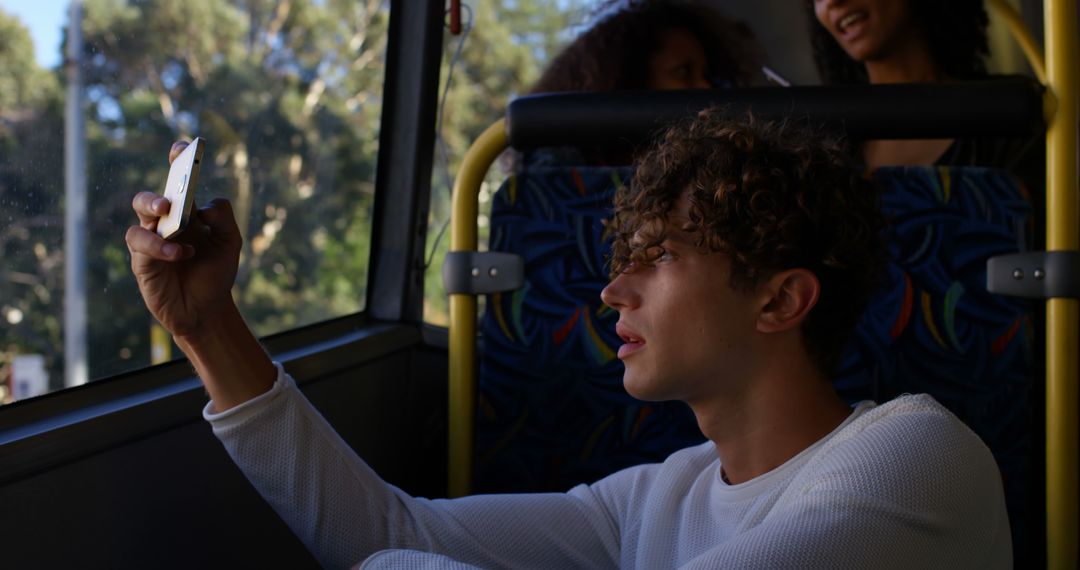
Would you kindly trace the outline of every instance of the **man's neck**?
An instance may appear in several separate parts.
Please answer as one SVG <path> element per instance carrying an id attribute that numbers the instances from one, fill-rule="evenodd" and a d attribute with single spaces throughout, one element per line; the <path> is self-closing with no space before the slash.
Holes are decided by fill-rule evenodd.
<path id="1" fill-rule="evenodd" d="M 851 413 L 851 409 L 837 395 L 829 382 L 810 364 L 791 366 L 791 361 L 778 360 L 776 364 L 748 383 L 745 391 L 737 396 L 718 398 L 712 401 L 691 403 L 702 431 L 715 445 L 727 481 L 732 484 L 742 483 L 775 469 L 834 430 Z"/>

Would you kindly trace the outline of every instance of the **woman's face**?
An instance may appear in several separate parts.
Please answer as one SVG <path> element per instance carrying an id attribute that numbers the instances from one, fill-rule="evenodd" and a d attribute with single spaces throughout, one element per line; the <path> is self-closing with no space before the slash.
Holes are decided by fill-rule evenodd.
<path id="1" fill-rule="evenodd" d="M 915 32 L 911 17 L 910 2 L 906 0 L 813 0 L 816 17 L 821 24 L 835 39 L 851 58 L 859 62 L 865 62 L 888 57 L 894 43 Z"/>
<path id="2" fill-rule="evenodd" d="M 684 29 L 671 29 L 662 33 L 660 48 L 649 57 L 649 73 L 648 88 L 663 90 L 684 89 L 703 89 L 711 87 L 708 78 L 708 61 L 702 44 L 693 33 Z"/>

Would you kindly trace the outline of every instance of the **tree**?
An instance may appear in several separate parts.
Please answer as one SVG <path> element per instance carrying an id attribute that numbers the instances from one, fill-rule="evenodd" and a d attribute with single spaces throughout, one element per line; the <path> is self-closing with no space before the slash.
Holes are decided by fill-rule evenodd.
<path id="1" fill-rule="evenodd" d="M 474 23 L 464 45 L 442 108 L 440 140 L 436 149 L 436 167 L 434 171 L 427 248 L 431 259 L 425 274 L 425 321 L 446 325 L 448 320 L 447 299 L 442 283 L 441 268 L 449 242 L 448 230 L 439 235 L 450 219 L 449 205 L 453 178 L 468 147 L 484 130 L 505 113 L 506 106 L 513 97 L 526 91 L 538 77 L 544 66 L 570 38 L 570 32 L 586 18 L 593 3 L 586 0 L 518 0 L 514 2 L 472 2 Z M 487 201 L 506 175 L 496 167 L 490 171 L 486 181 L 487 191 L 481 194 L 480 242 L 487 243 L 486 221 Z M 446 35 L 444 50 L 443 79 L 444 87 L 451 58 L 461 38 Z"/>
<path id="2" fill-rule="evenodd" d="M 199 135 L 208 141 L 196 198 L 201 203 L 219 194 L 232 200 L 246 242 L 234 295 L 251 326 L 262 335 L 360 310 L 365 293 L 388 18 L 386 0 L 86 0 L 82 49 L 87 107 L 89 233 L 87 237 L 91 380 L 150 363 L 150 316 L 141 303 L 122 236 L 134 220 L 129 201 L 138 190 L 160 191 L 168 170 L 166 153 L 173 140 Z M 33 62 L 28 34 L 16 21 L 0 14 L 0 189 L 0 238 L 6 261 L 0 269 L 0 351 L 47 353 L 51 377 L 62 379 L 63 223 L 63 102 L 58 71 L 39 70 Z M 442 126 L 447 171 L 453 172 L 469 142 L 501 113 L 508 99 L 531 82 L 580 10 L 578 0 L 520 0 L 497 7 L 487 2 L 475 2 L 476 20 L 446 102 Z M 432 237 L 445 217 L 449 191 L 437 173 Z M 6 314 L 23 316 L 14 326 Z M 446 38 L 448 52 L 457 38 Z M 441 255 L 431 265 L 437 273 Z M 0 367 L 11 360 L 0 355 Z"/>
<path id="3" fill-rule="evenodd" d="M 364 294 L 387 23 L 387 11 L 382 1 L 242 0 L 191 0 L 182 4 L 161 0 L 128 3 L 117 0 L 91 0 L 84 27 L 87 85 L 95 127 L 91 130 L 91 189 L 102 194 L 92 200 L 93 219 L 110 219 L 90 237 L 97 254 L 90 268 L 92 324 L 112 319 L 124 335 L 102 335 L 93 354 L 106 355 L 92 368 L 102 375 L 131 366 L 116 355 L 148 355 L 148 317 L 141 306 L 131 309 L 108 302 L 118 287 L 125 298 L 138 297 L 130 277 L 123 243 L 112 229 L 131 222 L 130 197 L 139 190 L 159 190 L 167 169 L 165 154 L 172 140 L 198 134 L 209 141 L 197 199 L 204 202 L 213 194 L 231 198 L 246 244 L 234 293 L 248 321 L 260 335 L 358 310 Z"/>
<path id="4" fill-rule="evenodd" d="M 15 17 L 7 14 L 0 8 L 0 117 L 11 122 L 20 112 L 41 104 L 51 95 L 55 95 L 57 86 L 54 76 L 39 67 L 34 59 L 34 47 L 28 29 Z"/>
<path id="5" fill-rule="evenodd" d="M 62 362 L 54 348 L 63 345 L 61 308 L 63 273 L 62 242 L 63 215 L 61 199 L 63 195 L 62 130 L 63 105 L 56 75 L 36 65 L 29 31 L 16 19 L 0 10 L 0 249 L 4 262 L 0 266 L 0 385 L 5 385 L 10 375 L 11 363 L 15 355 L 33 353 L 46 355 L 46 366 L 51 378 L 62 379 Z"/>

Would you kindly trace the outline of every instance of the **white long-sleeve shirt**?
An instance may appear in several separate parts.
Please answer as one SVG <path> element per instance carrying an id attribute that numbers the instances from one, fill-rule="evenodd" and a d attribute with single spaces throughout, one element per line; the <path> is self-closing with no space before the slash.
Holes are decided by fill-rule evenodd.
<path id="1" fill-rule="evenodd" d="M 271 391 L 218 415 L 209 403 L 203 413 L 219 439 L 254 486 L 325 566 L 339 568 L 370 558 L 364 567 L 395 568 L 711 568 L 1006 568 L 1012 565 L 1010 534 L 998 469 L 989 451 L 976 435 L 928 395 L 903 396 L 881 406 L 864 401 L 831 433 L 774 470 L 736 486 L 723 483 L 715 447 L 709 442 L 676 452 L 664 462 L 625 469 L 590 485 L 580 485 L 565 493 L 472 496 L 454 500 L 413 498 L 381 480 L 330 427 L 279 366 L 279 376 Z"/>

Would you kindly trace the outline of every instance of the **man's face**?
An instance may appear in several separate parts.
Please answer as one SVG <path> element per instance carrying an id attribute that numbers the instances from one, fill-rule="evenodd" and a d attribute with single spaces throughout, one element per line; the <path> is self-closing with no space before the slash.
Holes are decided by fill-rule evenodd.
<path id="1" fill-rule="evenodd" d="M 621 314 L 616 330 L 624 342 L 617 355 L 625 364 L 624 385 L 632 396 L 648 401 L 681 400 L 691 404 L 740 391 L 749 377 L 748 372 L 755 361 L 756 325 L 759 306 L 754 294 L 731 289 L 729 275 L 730 262 L 725 254 L 701 252 L 694 244 L 694 237 L 680 229 L 688 220 L 689 202 L 684 195 L 667 218 L 667 239 L 661 244 L 662 252 L 653 265 L 634 266 L 614 279 L 601 293 L 602 300 Z"/>

